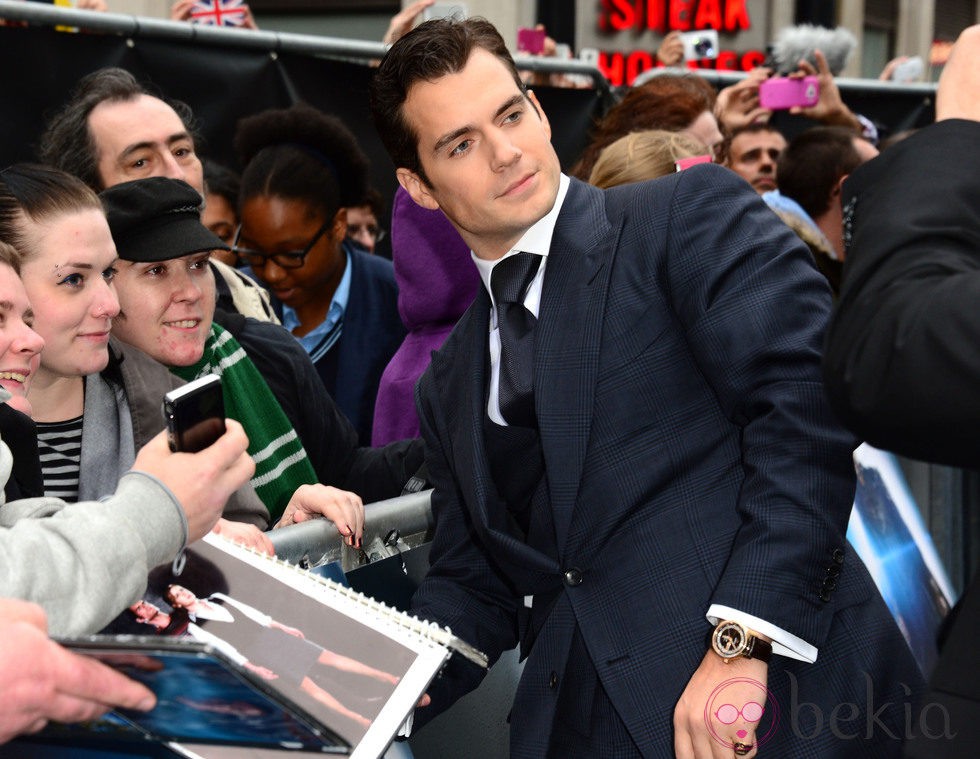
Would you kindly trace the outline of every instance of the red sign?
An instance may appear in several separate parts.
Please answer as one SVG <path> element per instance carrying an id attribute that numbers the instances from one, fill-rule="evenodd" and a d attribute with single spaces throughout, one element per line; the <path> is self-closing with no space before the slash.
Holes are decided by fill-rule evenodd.
<path id="1" fill-rule="evenodd" d="M 600 50 L 597 66 L 612 86 L 630 85 L 639 74 L 658 65 L 655 54 L 642 50 L 635 50 L 627 53 L 617 51 L 609 52 Z M 748 71 L 762 64 L 765 57 L 764 51 L 752 50 L 742 53 L 726 50 L 721 50 L 717 59 L 686 63 L 688 67 L 694 69 L 706 68 L 710 69 L 734 71 Z"/>
<path id="2" fill-rule="evenodd" d="M 672 30 L 685 31 L 705 29 L 709 28 L 731 33 L 751 28 L 751 24 L 745 0 L 602 0 L 597 25 L 600 32 L 613 33 L 633 30 L 638 33 L 649 31 L 664 33 Z"/>

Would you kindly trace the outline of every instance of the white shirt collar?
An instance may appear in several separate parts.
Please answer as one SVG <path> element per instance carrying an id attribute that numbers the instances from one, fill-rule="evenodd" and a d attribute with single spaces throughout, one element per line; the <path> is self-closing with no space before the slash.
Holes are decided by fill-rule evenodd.
<path id="1" fill-rule="evenodd" d="M 531 252 L 547 258 L 550 249 L 556 223 L 570 184 L 568 176 L 560 174 L 559 185 L 554 204 L 551 210 L 527 230 L 512 249 L 499 259 L 489 261 L 479 258 L 471 251 L 471 255 L 477 267 L 485 288 L 489 292 L 490 275 L 494 266 L 505 258 L 512 256 L 519 252 Z"/>

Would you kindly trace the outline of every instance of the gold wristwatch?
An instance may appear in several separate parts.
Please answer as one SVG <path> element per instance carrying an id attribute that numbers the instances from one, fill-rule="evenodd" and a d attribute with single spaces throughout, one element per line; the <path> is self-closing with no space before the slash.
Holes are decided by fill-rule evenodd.
<path id="1" fill-rule="evenodd" d="M 711 637 L 711 645 L 714 651 L 727 663 L 740 657 L 756 659 L 768 663 L 771 657 L 772 651 L 772 645 L 758 636 L 739 623 L 731 620 L 727 620 L 719 623 L 715 628 Z"/>

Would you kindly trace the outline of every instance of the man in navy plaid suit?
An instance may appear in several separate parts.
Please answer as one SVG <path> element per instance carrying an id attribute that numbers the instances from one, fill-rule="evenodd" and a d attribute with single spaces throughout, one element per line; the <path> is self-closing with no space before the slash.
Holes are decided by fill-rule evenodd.
<path id="1" fill-rule="evenodd" d="M 413 600 L 413 608 L 495 657 L 519 643 L 527 660 L 511 715 L 511 756 L 803 757 L 896 756 L 923 680 L 863 565 L 846 545 L 844 533 L 854 491 L 853 439 L 839 427 L 823 400 L 819 349 L 832 298 L 807 252 L 743 181 L 717 166 L 701 165 L 666 179 L 602 191 L 562 176 L 539 101 L 524 87 L 498 32 L 484 20 L 426 22 L 395 44 L 383 60 L 372 89 L 372 112 L 403 186 L 420 206 L 442 209 L 470 247 L 485 285 L 419 383 L 417 397 L 432 483 L 435 527 L 430 570 Z M 531 261 L 529 279 L 520 288 L 533 335 L 532 396 L 513 404 L 509 378 L 516 365 L 497 293 L 495 267 L 513 257 Z M 415 713 L 423 721 L 480 681 L 476 669 L 454 662 L 430 691 L 434 704 Z"/>

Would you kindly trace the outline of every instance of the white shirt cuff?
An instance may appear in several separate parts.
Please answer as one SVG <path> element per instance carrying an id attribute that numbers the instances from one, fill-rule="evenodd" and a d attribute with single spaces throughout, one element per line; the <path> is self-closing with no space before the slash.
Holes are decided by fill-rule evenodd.
<path id="1" fill-rule="evenodd" d="M 815 662 L 818 654 L 818 649 L 805 641 L 766 621 L 724 605 L 712 604 L 707 613 L 707 619 L 713 625 L 717 625 L 719 621 L 728 620 L 735 621 L 747 628 L 771 639 L 772 643 L 773 653 L 806 662 L 811 663 Z"/>

